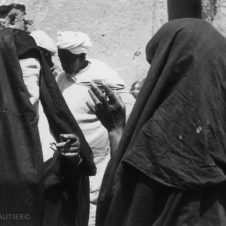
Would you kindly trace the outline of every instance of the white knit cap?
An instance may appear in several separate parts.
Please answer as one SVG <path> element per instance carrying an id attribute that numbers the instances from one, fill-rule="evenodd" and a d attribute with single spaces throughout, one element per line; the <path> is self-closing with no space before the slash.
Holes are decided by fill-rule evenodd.
<path id="1" fill-rule="evenodd" d="M 62 49 L 69 50 L 71 53 L 75 54 L 79 54 L 83 53 L 87 54 L 89 49 L 92 45 L 92 44 L 88 35 L 84 33 L 80 32 L 65 31 L 63 32 L 58 32 L 57 35 L 57 45 L 58 49 Z"/>
<path id="2" fill-rule="evenodd" d="M 43 31 L 39 30 L 31 32 L 31 34 L 30 34 L 34 39 L 37 45 L 38 46 L 42 48 L 47 50 L 48 51 L 53 55 L 55 54 L 57 49 L 56 46 L 55 42 Z"/>

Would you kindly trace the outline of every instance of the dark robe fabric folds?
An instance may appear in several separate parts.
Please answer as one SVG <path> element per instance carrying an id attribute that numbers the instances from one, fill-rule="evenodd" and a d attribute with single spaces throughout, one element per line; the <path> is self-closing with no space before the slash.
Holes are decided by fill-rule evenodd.
<path id="1" fill-rule="evenodd" d="M 95 175 L 95 167 L 91 151 L 79 127 L 70 112 L 62 96 L 47 64 L 32 38 L 25 32 L 19 30 L 6 28 L 0 31 L 0 225 L 59 226 L 86 226 L 88 222 L 89 206 L 89 182 L 88 175 Z M 24 84 L 19 59 L 28 57 L 35 57 L 39 59 L 41 65 L 40 86 L 40 99 L 51 130 L 56 140 L 60 141 L 60 134 L 74 133 L 78 136 L 81 142 L 81 154 L 83 161 L 81 165 L 77 168 L 75 162 L 63 157 L 57 152 L 47 162 L 43 163 L 42 151 L 37 124 L 38 122 L 38 116 L 29 100 L 29 94 Z"/>
<path id="2" fill-rule="evenodd" d="M 226 177 L 225 173 L 226 167 L 226 39 L 208 23 L 198 19 L 180 19 L 168 23 L 160 29 L 147 45 L 146 51 L 147 59 L 151 66 L 148 74 L 125 129 L 117 153 L 112 159 L 108 166 L 103 182 L 99 198 L 99 204 L 97 212 L 97 226 L 111 226 L 116 225 L 130 226 L 143 225 L 168 226 L 193 225 L 197 226 L 212 225 L 216 226 L 226 225 L 225 215 L 226 201 L 224 193 Z"/>

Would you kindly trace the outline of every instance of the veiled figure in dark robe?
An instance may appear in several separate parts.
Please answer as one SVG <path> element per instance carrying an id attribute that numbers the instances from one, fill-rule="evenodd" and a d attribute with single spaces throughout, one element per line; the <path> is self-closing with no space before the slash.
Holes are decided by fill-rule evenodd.
<path id="1" fill-rule="evenodd" d="M 47 63 L 38 49 L 33 38 L 23 31 L 9 28 L 1 29 L 0 36 L 0 225 L 43 226 L 85 226 L 88 224 L 89 206 L 89 181 L 88 176 L 95 174 L 95 168 L 91 151 L 81 131 L 66 105 L 63 98 L 53 77 Z M 61 140 L 69 135 L 73 135 L 74 142 L 78 144 L 79 152 L 75 156 L 71 146 L 71 139 Z M 52 151 L 49 147 L 51 139 L 55 141 L 55 145 Z M 33 76 L 37 66 L 40 67 L 37 76 Z M 27 67 L 28 62 L 33 62 L 33 66 Z M 64 146 L 59 147 L 59 144 Z"/>
<path id="2" fill-rule="evenodd" d="M 158 31 L 147 45 L 146 50 L 147 59 L 151 66 L 135 104 L 116 151 L 109 164 L 104 177 L 98 203 L 96 226 L 206 226 L 219 226 L 226 225 L 226 184 L 226 95 L 226 39 L 214 28 L 208 23 L 198 19 L 181 19 L 167 23 Z M 114 117 L 115 112 L 111 115 L 114 105 L 111 98 L 112 94 L 108 95 L 110 102 L 103 99 L 97 87 L 92 87 L 93 92 L 99 100 L 98 107 L 93 106 L 94 110 L 99 113 L 98 109 L 107 107 L 108 115 Z"/>

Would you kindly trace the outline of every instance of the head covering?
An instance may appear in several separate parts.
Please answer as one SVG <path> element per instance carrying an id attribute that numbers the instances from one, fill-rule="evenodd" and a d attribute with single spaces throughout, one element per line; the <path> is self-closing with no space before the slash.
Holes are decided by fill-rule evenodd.
<path id="1" fill-rule="evenodd" d="M 103 225 L 112 206 L 112 198 L 117 199 L 114 193 L 116 184 L 120 179 L 120 166 L 126 163 L 133 166 L 148 178 L 166 186 L 177 188 L 181 190 L 198 189 L 205 189 L 219 184 L 226 181 L 225 171 L 226 167 L 226 116 L 226 75 L 226 39 L 207 22 L 197 19 L 182 19 L 170 22 L 162 27 L 147 45 L 146 52 L 147 59 L 151 66 L 142 88 L 126 126 L 116 155 L 111 161 L 106 171 L 99 197 L 99 203 L 97 213 L 97 225 Z"/>
<path id="2" fill-rule="evenodd" d="M 47 50 L 48 51 L 53 55 L 56 53 L 56 48 L 57 50 L 55 43 L 45 32 L 41 30 L 36 30 L 38 31 L 32 31 L 30 34 L 34 39 L 37 45 L 38 46 L 42 48 Z"/>
<path id="3" fill-rule="evenodd" d="M 0 18 L 4 18 L 7 17 L 11 10 L 15 9 L 20 11 L 24 14 L 26 14 L 26 9 L 25 5 L 21 4 L 17 4 L 13 3 L 12 4 L 6 5 L 0 5 Z"/>
<path id="4" fill-rule="evenodd" d="M 26 32 L 19 30 L 6 28 L 1 30 L 0 35 L 0 113 L 0 146 L 1 150 L 0 155 L 0 180 L 1 184 L 0 189 L 1 195 L 0 212 L 5 213 L 18 213 L 27 214 L 29 219 L 28 224 L 33 226 L 48 225 L 60 225 L 56 222 L 63 221 L 67 221 L 69 225 L 74 225 L 74 222 L 81 222 L 88 221 L 89 190 L 88 175 L 95 173 L 95 168 L 92 157 L 91 151 L 81 131 L 69 110 L 62 96 L 46 62 L 36 45 L 33 39 Z M 56 140 L 60 141 L 60 134 L 74 133 L 78 136 L 81 142 L 81 154 L 84 162 L 79 169 L 72 168 L 74 164 L 69 164 L 57 151 L 48 162 L 44 164 L 38 130 L 38 118 L 34 106 L 30 103 L 28 91 L 23 81 L 22 73 L 18 58 L 21 59 L 28 57 L 33 57 L 39 59 L 41 67 L 40 83 L 40 99 L 52 133 Z M 28 222 L 22 222 L 18 225 L 24 225 Z"/>
<path id="5" fill-rule="evenodd" d="M 11 5 L 0 5 L 0 18 L 4 18 L 7 17 L 8 13 L 10 12 L 12 8 Z"/>
<path id="6" fill-rule="evenodd" d="M 83 53 L 87 54 L 89 50 L 89 49 L 92 45 L 92 44 L 88 35 L 84 33 L 80 32 L 65 31 L 63 32 L 58 32 L 57 35 L 57 45 L 58 49 L 62 49 L 69 50 L 71 53 L 75 54 L 79 54 Z"/>

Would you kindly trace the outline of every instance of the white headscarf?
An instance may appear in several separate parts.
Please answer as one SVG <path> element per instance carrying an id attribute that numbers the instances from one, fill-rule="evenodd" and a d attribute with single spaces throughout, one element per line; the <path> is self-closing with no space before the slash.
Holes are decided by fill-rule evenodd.
<path id="1" fill-rule="evenodd" d="M 37 45 L 38 46 L 42 48 L 47 50 L 48 51 L 53 55 L 56 53 L 56 47 L 55 43 L 44 31 L 38 30 L 36 31 L 31 32 L 31 34 L 30 34 L 34 39 Z"/>
<path id="2" fill-rule="evenodd" d="M 92 44 L 88 35 L 84 33 L 80 32 L 65 31 L 63 32 L 58 32 L 57 35 L 57 45 L 58 49 L 62 49 L 69 50 L 71 53 L 75 54 L 79 54 L 83 53 L 87 54 L 89 49 L 92 45 Z"/>

